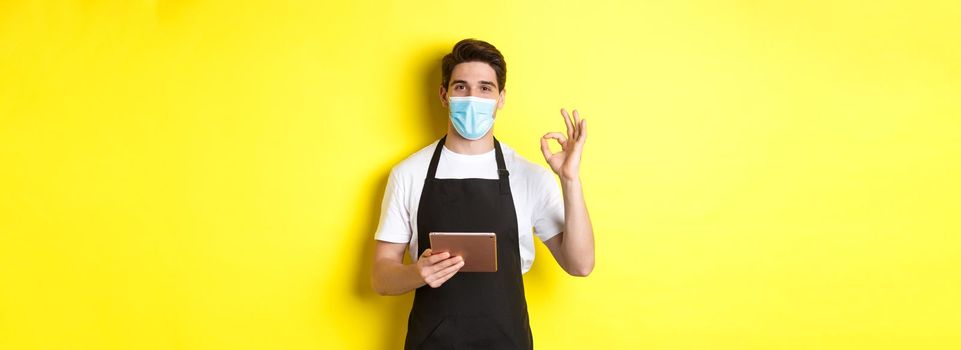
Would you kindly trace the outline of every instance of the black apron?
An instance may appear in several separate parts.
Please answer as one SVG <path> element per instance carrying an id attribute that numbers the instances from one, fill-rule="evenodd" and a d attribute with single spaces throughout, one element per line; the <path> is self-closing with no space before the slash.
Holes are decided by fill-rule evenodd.
<path id="1" fill-rule="evenodd" d="M 435 179 L 436 171 L 446 136 L 437 143 L 430 162 L 419 204 L 418 214 L 418 257 L 430 246 L 429 232 L 495 232 L 497 247 L 497 272 L 459 272 L 437 289 L 425 284 L 417 289 L 409 317 L 405 349 L 532 349 L 533 345 L 522 278 L 516 213 L 510 189 L 508 174 L 500 144 L 495 138 L 495 152 L 499 179 Z"/>

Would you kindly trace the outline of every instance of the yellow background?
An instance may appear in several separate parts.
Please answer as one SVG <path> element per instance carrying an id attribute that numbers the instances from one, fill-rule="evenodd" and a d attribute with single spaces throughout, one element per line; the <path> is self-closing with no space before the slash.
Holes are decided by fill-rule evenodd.
<path id="1" fill-rule="evenodd" d="M 543 165 L 537 139 L 547 131 L 562 130 L 559 107 L 579 108 L 590 124 L 582 174 L 597 240 L 597 266 L 588 279 L 566 276 L 539 242 L 534 268 L 525 278 L 535 343 L 540 349 L 958 349 L 961 345 L 961 29 L 958 1 L 671 2 L 431 1 L 356 2 L 202 1 L 23 1 L 0 1 L 0 349 L 394 349 L 402 344 L 411 297 L 381 297 L 370 291 L 368 277 L 381 196 L 391 166 L 444 133 L 445 112 L 436 98 L 440 58 L 459 38 L 474 37 L 494 42 L 508 58 L 507 104 L 500 113 L 495 134 L 529 159 Z"/>

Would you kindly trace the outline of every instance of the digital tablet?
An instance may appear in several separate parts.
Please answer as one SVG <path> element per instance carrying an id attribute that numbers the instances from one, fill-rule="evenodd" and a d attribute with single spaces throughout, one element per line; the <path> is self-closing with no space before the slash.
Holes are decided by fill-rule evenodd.
<path id="1" fill-rule="evenodd" d="M 453 256 L 461 256 L 464 261 L 464 266 L 458 271 L 463 272 L 497 272 L 497 252 L 496 237 L 495 233 L 459 232 L 430 232 L 429 236 L 432 254 L 444 252 L 449 252 Z"/>

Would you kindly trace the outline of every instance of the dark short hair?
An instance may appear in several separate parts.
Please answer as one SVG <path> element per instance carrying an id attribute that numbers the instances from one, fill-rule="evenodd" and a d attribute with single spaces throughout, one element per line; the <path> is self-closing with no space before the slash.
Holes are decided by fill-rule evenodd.
<path id="1" fill-rule="evenodd" d="M 467 62 L 481 62 L 486 63 L 496 72 L 498 88 L 500 92 L 504 89 L 506 82 L 506 63 L 504 58 L 498 49 L 488 42 L 474 39 L 463 39 L 455 44 L 451 52 L 443 57 L 442 62 L 442 84 L 445 88 L 449 86 L 451 75 L 456 65 Z"/>

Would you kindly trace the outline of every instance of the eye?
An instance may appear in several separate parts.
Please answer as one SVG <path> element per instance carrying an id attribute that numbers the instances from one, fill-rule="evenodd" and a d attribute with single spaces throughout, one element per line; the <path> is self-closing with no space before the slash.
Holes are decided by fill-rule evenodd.
<path id="1" fill-rule="evenodd" d="M 486 91 L 491 91 L 491 88 L 488 86 L 483 86 L 483 90 Z"/>
<path id="2" fill-rule="evenodd" d="M 463 90 L 464 88 L 464 86 L 462 85 L 456 85 L 455 88 L 455 90 Z"/>

